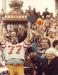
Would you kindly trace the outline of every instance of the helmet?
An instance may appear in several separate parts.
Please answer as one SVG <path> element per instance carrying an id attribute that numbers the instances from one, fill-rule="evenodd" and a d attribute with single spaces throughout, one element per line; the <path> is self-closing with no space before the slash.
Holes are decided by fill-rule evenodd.
<path id="1" fill-rule="evenodd" d="M 39 17 L 36 21 L 36 25 L 43 25 L 44 24 L 44 20 L 40 18 Z"/>

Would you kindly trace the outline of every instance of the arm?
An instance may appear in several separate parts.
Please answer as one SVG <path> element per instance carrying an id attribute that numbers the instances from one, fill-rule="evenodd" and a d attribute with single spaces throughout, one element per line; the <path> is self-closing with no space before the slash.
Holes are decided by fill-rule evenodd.
<path id="1" fill-rule="evenodd" d="M 1 20 L 0 27 L 0 45 L 1 47 L 5 47 L 6 43 L 5 37 L 4 34 L 4 28 L 3 30 L 4 26 L 4 25 L 2 21 Z"/>
<path id="2" fill-rule="evenodd" d="M 3 48 L 5 48 L 6 44 L 4 39 L 3 28 L 3 22 L 1 22 L 0 25 L 0 65 L 3 65 L 4 67 L 5 63 L 3 60 Z"/>
<path id="3" fill-rule="evenodd" d="M 31 24 L 32 23 L 28 22 L 27 27 L 27 37 L 24 41 L 24 47 L 30 47 L 31 45 L 31 41 L 33 37 L 32 33 L 30 32 L 32 31 L 31 28 Z"/>
<path id="4" fill-rule="evenodd" d="M 41 50 L 43 51 L 37 51 L 37 53 L 44 54 L 45 52 L 45 50 Z"/>
<path id="5" fill-rule="evenodd" d="M 4 25 L 3 27 L 3 22 L 1 20 L 0 25 L 0 40 L 1 42 L 3 38 L 4 39 L 3 29 Z"/>
<path id="6" fill-rule="evenodd" d="M 3 49 L 0 44 L 0 66 L 5 66 L 5 62 L 3 60 Z"/>
<path id="7" fill-rule="evenodd" d="M 32 30 L 31 28 L 31 24 L 32 23 L 28 22 L 27 33 L 27 37 L 24 41 L 27 43 L 31 43 L 32 39 L 38 35 L 39 35 L 37 31 L 36 30 Z"/>

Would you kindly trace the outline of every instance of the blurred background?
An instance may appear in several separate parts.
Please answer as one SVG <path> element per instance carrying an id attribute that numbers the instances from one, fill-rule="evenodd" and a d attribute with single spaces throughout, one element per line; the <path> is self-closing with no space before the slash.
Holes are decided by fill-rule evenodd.
<path id="1" fill-rule="evenodd" d="M 42 13 L 46 7 L 47 8 L 48 8 L 49 11 L 54 13 L 55 15 L 58 10 L 58 0 L 21 0 L 23 1 L 23 5 L 22 9 L 25 11 L 27 8 L 28 10 L 28 6 L 31 6 L 32 10 L 34 8 L 36 8 L 36 11 L 40 11 Z M 3 9 L 4 9 L 5 12 L 9 12 L 10 10 L 9 5 L 8 5 L 10 0 L 0 0 L 0 12 L 2 8 Z"/>

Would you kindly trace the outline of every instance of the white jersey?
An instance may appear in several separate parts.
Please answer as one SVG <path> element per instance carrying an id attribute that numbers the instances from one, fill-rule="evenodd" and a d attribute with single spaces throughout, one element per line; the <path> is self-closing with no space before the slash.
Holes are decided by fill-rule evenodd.
<path id="1" fill-rule="evenodd" d="M 8 59 L 15 58 L 24 59 L 25 53 L 25 48 L 23 46 L 23 41 L 22 43 L 14 45 L 8 44 L 6 46 L 3 52 L 4 54 L 5 60 L 10 60 Z"/>
<path id="2" fill-rule="evenodd" d="M 25 57 L 25 52 L 28 46 L 29 47 L 31 44 L 28 42 L 24 41 L 22 42 L 14 45 L 10 43 L 5 42 L 7 43 L 6 44 L 2 44 L 2 47 L 4 47 L 3 52 L 4 60 L 7 61 L 11 59 L 24 59 Z"/>

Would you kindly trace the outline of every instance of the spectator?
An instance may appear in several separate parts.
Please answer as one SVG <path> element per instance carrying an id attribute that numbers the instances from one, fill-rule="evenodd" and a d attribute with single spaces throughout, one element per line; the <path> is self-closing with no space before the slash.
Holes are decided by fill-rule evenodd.
<path id="1" fill-rule="evenodd" d="M 52 45 L 52 43 L 55 39 L 55 30 L 53 29 L 49 29 L 48 34 L 48 36 L 47 36 L 49 39 L 51 43 L 51 47 Z"/>
<path id="2" fill-rule="evenodd" d="M 58 57 L 56 56 L 56 52 L 54 48 L 49 48 L 46 52 L 45 54 L 47 59 L 45 62 L 44 69 L 44 71 L 45 75 L 58 75 Z"/>
<path id="3" fill-rule="evenodd" d="M 32 59 L 32 63 L 36 65 L 37 69 L 36 70 L 36 75 L 42 75 L 43 72 L 42 67 L 42 62 L 43 64 L 46 59 L 45 58 L 45 52 L 50 46 L 50 42 L 48 38 L 44 38 L 42 39 L 41 40 L 41 41 L 37 43 L 37 45 L 36 49 L 32 54 L 31 52 Z"/>
<path id="4" fill-rule="evenodd" d="M 45 10 L 42 15 L 44 16 L 44 19 L 46 19 L 46 16 L 50 14 L 49 13 L 48 8 L 45 8 Z"/>
<path id="5" fill-rule="evenodd" d="M 42 36 L 44 36 L 44 20 L 40 18 L 39 17 L 36 21 L 36 23 L 37 31 L 36 29 L 37 33 L 38 33 Z"/>
<path id="6" fill-rule="evenodd" d="M 24 26 L 19 25 L 18 32 L 18 41 L 19 43 L 23 41 L 24 41 L 27 36 L 27 31 Z"/>
<path id="7" fill-rule="evenodd" d="M 29 13 L 32 11 L 31 6 L 28 6 L 28 9 Z"/>
<path id="8" fill-rule="evenodd" d="M 36 17 L 37 14 L 35 7 L 34 9 L 33 7 L 33 12 Z"/>
<path id="9" fill-rule="evenodd" d="M 57 57 L 58 55 L 58 40 L 54 40 L 52 44 L 52 45 L 57 51 Z"/>
<path id="10" fill-rule="evenodd" d="M 52 44 L 52 46 L 58 50 L 58 40 L 54 40 Z"/>
<path id="11" fill-rule="evenodd" d="M 37 14 L 36 18 L 42 18 L 42 16 L 40 12 L 41 11 L 37 12 Z"/>
<path id="12" fill-rule="evenodd" d="M 32 10 L 29 14 L 28 20 L 33 24 L 35 23 L 36 19 L 36 17 L 33 11 Z"/>
<path id="13" fill-rule="evenodd" d="M 58 24 L 55 25 L 55 31 L 56 29 L 55 33 L 56 31 L 56 38 L 58 38 Z"/>
<path id="14" fill-rule="evenodd" d="M 0 20 L 2 20 L 5 16 L 5 14 L 4 9 L 1 9 Z"/>
<path id="15" fill-rule="evenodd" d="M 45 27 L 45 31 L 47 37 L 48 30 L 50 29 L 50 15 L 47 15 L 45 21 L 44 25 Z"/>

